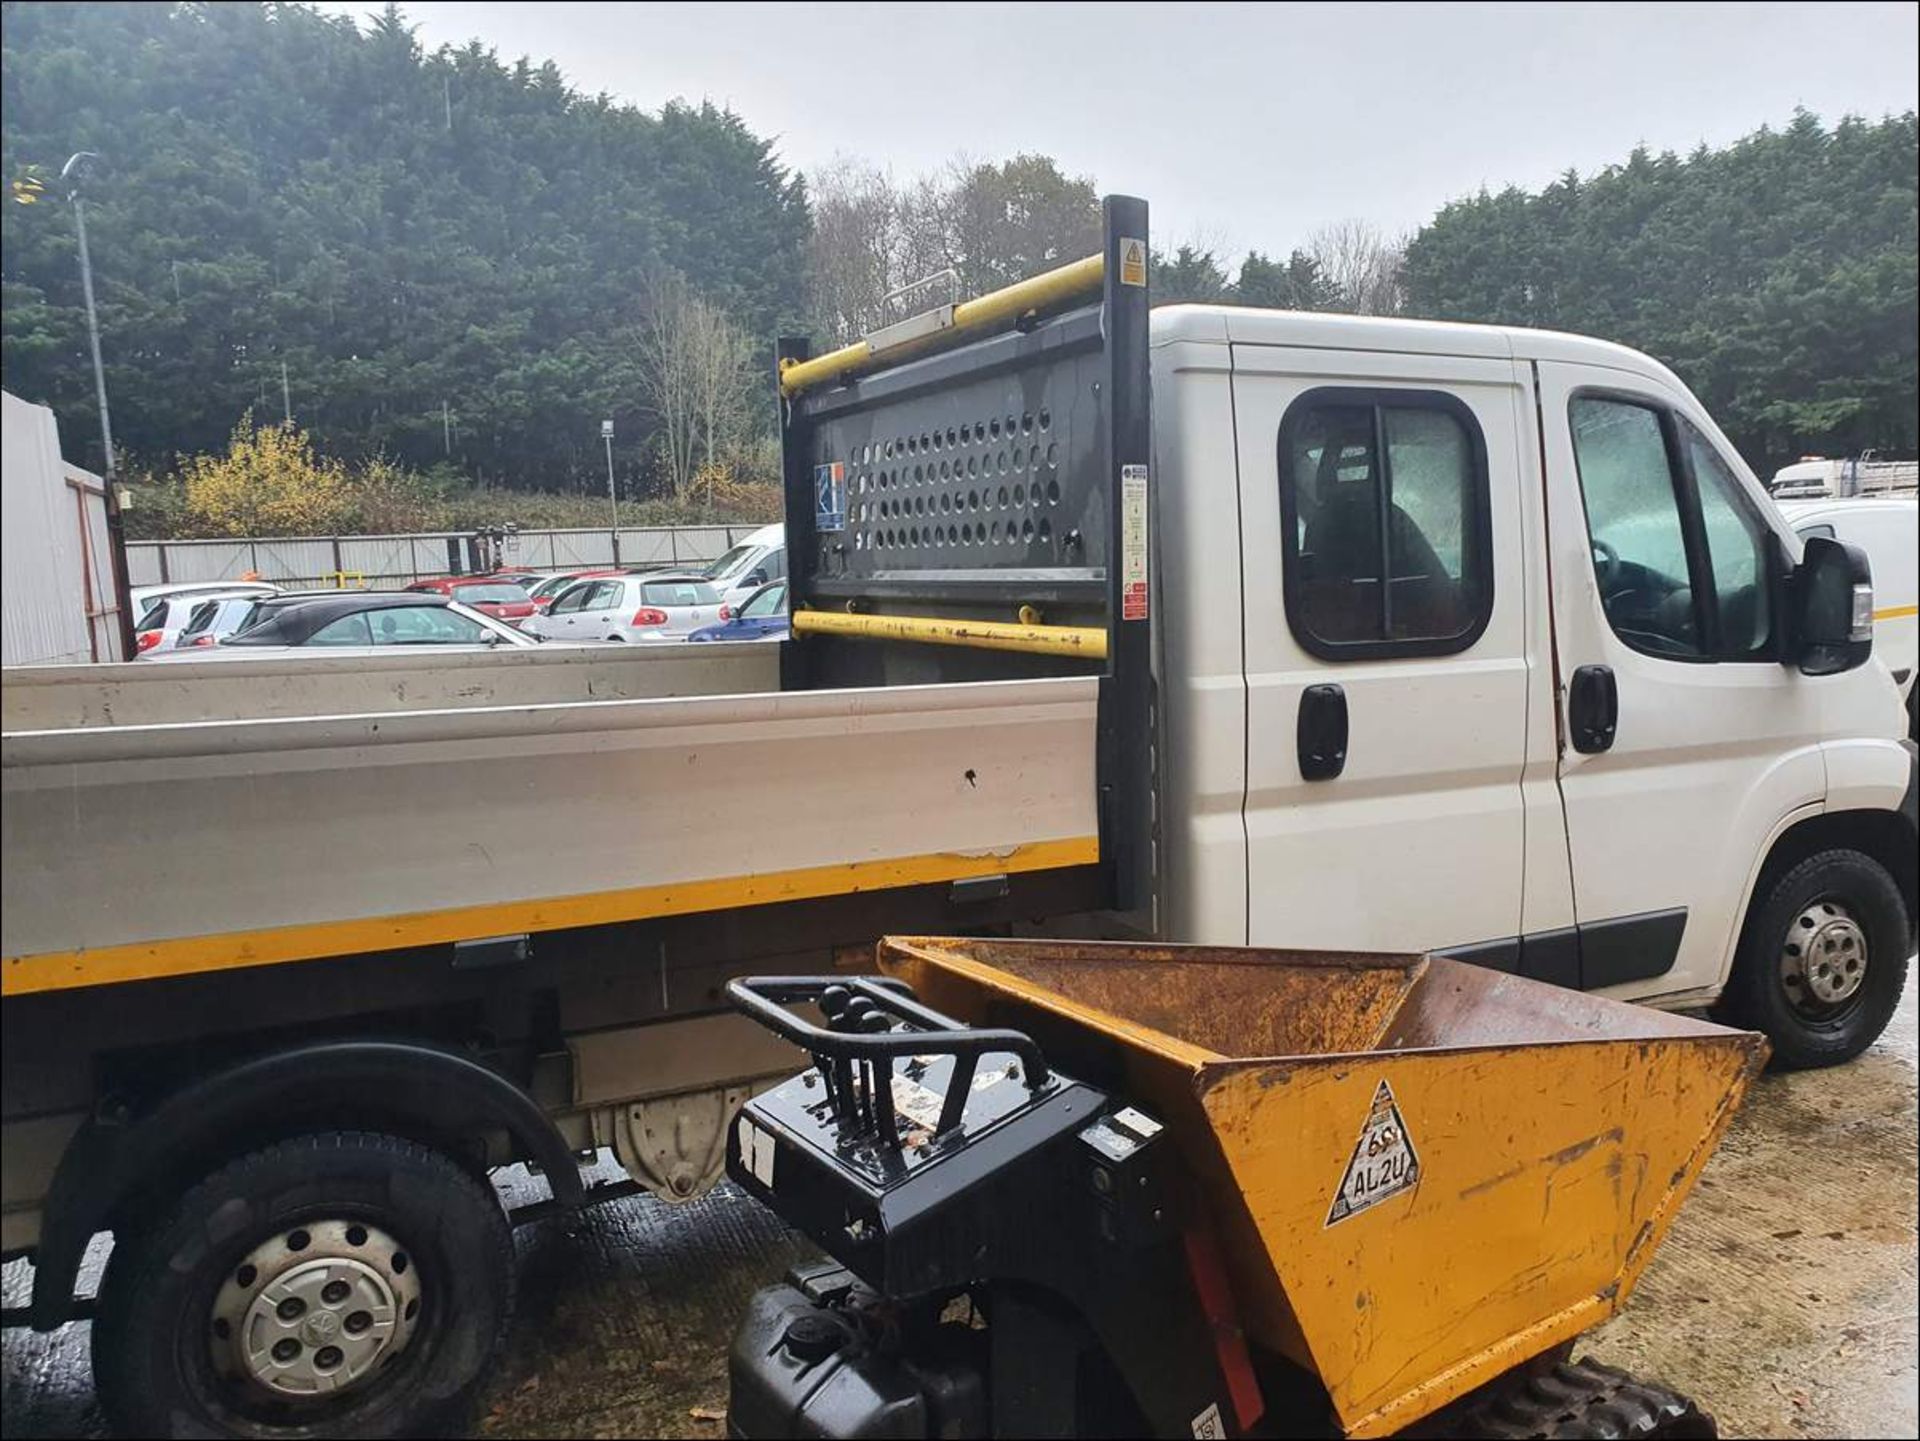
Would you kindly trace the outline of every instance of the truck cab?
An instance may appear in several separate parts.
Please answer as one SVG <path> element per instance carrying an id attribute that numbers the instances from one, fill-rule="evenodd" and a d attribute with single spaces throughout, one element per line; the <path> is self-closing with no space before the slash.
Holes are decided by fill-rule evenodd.
<path id="1" fill-rule="evenodd" d="M 1202 307 L 1155 310 L 1151 330 L 1159 525 L 1159 687 L 1167 745 L 1161 792 L 1170 821 L 1162 892 L 1170 934 L 1203 943 L 1445 951 L 1506 971 L 1672 1008 L 1718 1004 L 1729 1017 L 1769 1032 L 1781 1061 L 1811 1065 L 1851 1055 L 1878 1033 L 1898 997 L 1912 943 L 1914 762 L 1896 689 L 1882 664 L 1799 664 L 1792 620 L 1803 545 L 1697 399 L 1658 361 L 1598 339 L 1489 327 Z"/>

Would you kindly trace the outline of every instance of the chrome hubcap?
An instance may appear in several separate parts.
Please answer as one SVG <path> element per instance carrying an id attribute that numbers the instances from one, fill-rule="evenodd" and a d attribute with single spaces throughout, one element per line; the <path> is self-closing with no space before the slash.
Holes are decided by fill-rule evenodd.
<path id="1" fill-rule="evenodd" d="M 1828 1011 L 1851 1000 L 1859 991 L 1867 974 L 1868 950 L 1865 933 L 1846 907 L 1829 899 L 1812 903 L 1797 916 L 1789 928 L 1780 959 L 1782 979 L 1789 999 L 1799 1008 L 1815 1012 Z"/>
<path id="2" fill-rule="evenodd" d="M 390 1234 L 359 1221 L 327 1220 L 301 1225 L 258 1244 L 230 1273 L 214 1300 L 211 1343 L 216 1373 L 280 1401 L 308 1401 L 332 1396 L 362 1383 L 400 1354 L 410 1341 L 421 1310 L 421 1287 L 409 1254 Z"/>

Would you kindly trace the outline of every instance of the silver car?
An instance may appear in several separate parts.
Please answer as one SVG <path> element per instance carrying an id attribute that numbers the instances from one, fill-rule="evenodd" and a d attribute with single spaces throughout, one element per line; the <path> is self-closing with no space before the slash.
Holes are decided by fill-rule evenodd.
<path id="1" fill-rule="evenodd" d="M 241 587 L 231 590 L 186 589 L 168 592 L 152 598 L 143 610 L 136 609 L 136 658 L 157 657 L 188 643 L 194 631 L 194 622 L 206 609 L 224 607 L 232 613 L 233 621 L 228 630 L 234 629 L 264 594 L 254 587 Z"/>
<path id="2" fill-rule="evenodd" d="M 522 627 L 527 633 L 561 641 L 676 642 L 684 640 L 692 631 L 728 618 L 729 613 L 714 586 L 702 576 L 689 574 L 639 574 L 581 580 L 560 593 L 545 611 L 528 619 Z"/>

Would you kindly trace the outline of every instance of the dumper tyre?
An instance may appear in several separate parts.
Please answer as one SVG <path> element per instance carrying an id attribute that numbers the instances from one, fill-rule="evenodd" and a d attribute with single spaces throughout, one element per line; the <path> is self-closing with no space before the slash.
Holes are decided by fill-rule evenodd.
<path id="1" fill-rule="evenodd" d="M 191 1188 L 150 1225 L 117 1232 L 91 1334 L 96 1389 L 114 1431 L 128 1436 L 367 1437 L 433 1433 L 458 1420 L 504 1333 L 513 1300 L 514 1256 L 507 1218 L 487 1183 L 435 1150 L 388 1134 L 338 1131 L 292 1138 L 243 1155 Z"/>
<path id="2" fill-rule="evenodd" d="M 1905 982 L 1911 933 L 1903 899 L 1893 878 L 1879 862 L 1857 850 L 1837 848 L 1813 854 L 1767 882 L 1750 907 L 1729 983 L 1713 1014 L 1722 1022 L 1764 1032 L 1772 1046 L 1772 1066 L 1781 1070 L 1818 1068 L 1850 1060 L 1877 1039 L 1895 1010 Z"/>

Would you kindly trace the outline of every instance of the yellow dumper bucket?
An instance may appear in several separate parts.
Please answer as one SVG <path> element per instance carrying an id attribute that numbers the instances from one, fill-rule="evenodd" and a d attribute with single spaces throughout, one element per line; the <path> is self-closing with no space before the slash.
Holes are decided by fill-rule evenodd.
<path id="1" fill-rule="evenodd" d="M 1318 1376 L 1347 1435 L 1388 1435 L 1606 1319 L 1621 1307 L 1767 1055 L 1762 1037 L 1432 957 L 1043 942 L 892 939 L 880 945 L 880 969 L 907 981 L 930 1006 L 976 1025 L 1012 1025 L 1032 1035 L 1056 1067 L 1159 1109 L 1196 1181 L 1197 1202 L 1218 1234 L 1247 1336 Z"/>

